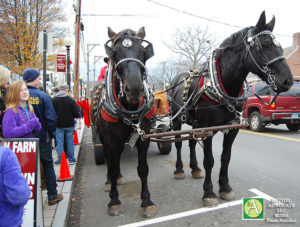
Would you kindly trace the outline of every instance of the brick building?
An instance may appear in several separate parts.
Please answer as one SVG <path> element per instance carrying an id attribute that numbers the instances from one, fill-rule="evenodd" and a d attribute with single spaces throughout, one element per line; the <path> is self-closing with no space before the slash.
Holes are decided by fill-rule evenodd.
<path id="1" fill-rule="evenodd" d="M 286 58 L 286 60 L 290 68 L 295 81 L 300 81 L 300 32 L 293 34 L 293 45 L 292 47 L 284 48 L 284 52 L 286 52 L 285 56 Z"/>

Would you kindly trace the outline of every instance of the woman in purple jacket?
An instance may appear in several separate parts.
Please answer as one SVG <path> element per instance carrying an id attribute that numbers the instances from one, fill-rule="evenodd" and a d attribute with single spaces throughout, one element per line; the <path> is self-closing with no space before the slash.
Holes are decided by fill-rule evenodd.
<path id="1" fill-rule="evenodd" d="M 24 81 L 15 81 L 8 87 L 5 100 L 6 110 L 2 122 L 2 129 L 4 138 L 33 138 L 36 133 L 40 132 L 41 128 L 41 124 L 36 116 L 35 116 L 33 108 L 28 101 L 29 97 L 29 92 L 26 85 Z"/>

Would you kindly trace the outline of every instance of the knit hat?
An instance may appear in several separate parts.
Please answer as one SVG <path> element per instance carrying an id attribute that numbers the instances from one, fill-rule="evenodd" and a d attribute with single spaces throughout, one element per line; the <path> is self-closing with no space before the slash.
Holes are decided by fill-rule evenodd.
<path id="1" fill-rule="evenodd" d="M 28 68 L 24 70 L 22 74 L 23 80 L 26 82 L 30 82 L 35 80 L 40 74 L 41 73 L 37 70 L 33 68 Z"/>
<path id="2" fill-rule="evenodd" d="M 69 88 L 69 86 L 64 84 L 63 84 L 61 85 L 60 85 L 58 89 L 61 91 L 64 90 L 68 90 Z"/>

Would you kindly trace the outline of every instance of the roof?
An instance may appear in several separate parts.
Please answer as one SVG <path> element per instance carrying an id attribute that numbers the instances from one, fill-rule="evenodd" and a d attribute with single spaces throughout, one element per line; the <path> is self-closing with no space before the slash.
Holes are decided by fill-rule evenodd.
<path id="1" fill-rule="evenodd" d="M 284 48 L 283 49 L 283 56 L 286 58 L 290 57 L 292 54 L 298 50 L 298 46 L 292 46 Z"/>

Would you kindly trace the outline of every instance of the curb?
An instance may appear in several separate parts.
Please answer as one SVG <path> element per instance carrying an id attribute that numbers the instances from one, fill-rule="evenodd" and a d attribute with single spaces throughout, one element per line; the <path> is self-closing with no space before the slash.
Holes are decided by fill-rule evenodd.
<path id="1" fill-rule="evenodd" d="M 70 173 L 73 177 L 73 181 L 65 181 L 62 190 L 62 192 L 64 199 L 58 203 L 54 217 L 52 225 L 54 227 L 66 227 L 67 225 L 69 212 L 71 204 L 72 192 L 73 184 L 75 180 L 76 167 L 78 162 L 78 155 L 81 147 L 81 143 L 85 126 L 82 120 L 81 123 L 81 127 L 78 138 L 79 142 L 79 144 L 78 145 L 74 145 L 74 151 L 76 159 L 77 160 L 75 165 L 70 165 L 69 167 Z"/>

